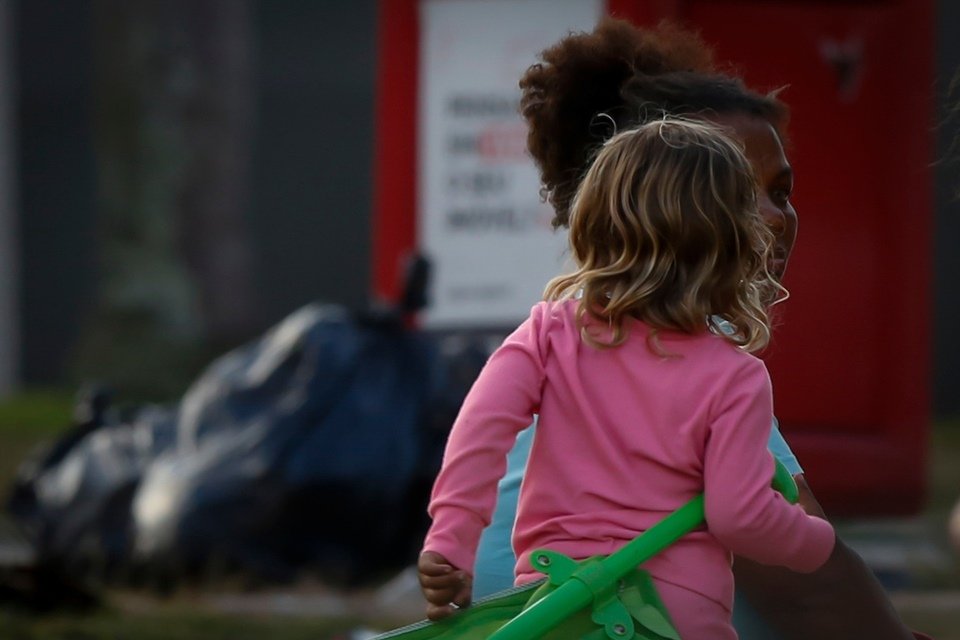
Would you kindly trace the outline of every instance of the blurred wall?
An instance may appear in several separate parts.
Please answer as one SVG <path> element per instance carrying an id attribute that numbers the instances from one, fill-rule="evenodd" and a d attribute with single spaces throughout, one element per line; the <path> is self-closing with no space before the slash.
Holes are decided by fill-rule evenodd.
<path id="1" fill-rule="evenodd" d="M 307 3 L 294 0 L 255 0 L 248 15 L 249 61 L 254 80 L 253 148 L 247 169 L 249 198 L 243 204 L 253 246 L 256 296 L 262 306 L 257 315 L 261 331 L 304 303 L 317 300 L 364 306 L 368 298 L 370 190 L 372 157 L 376 8 L 375 0 Z M 22 326 L 19 365 L 25 385 L 75 384 L 67 375 L 75 361 L 78 339 L 93 310 L 99 281 L 97 236 L 98 220 L 96 112 L 104 99 L 96 93 L 95 52 L 98 24 L 93 0 L 14 0 L 11 31 L 16 32 L 14 72 L 21 86 L 13 121 L 20 134 L 16 149 L 21 207 L 18 221 L 22 242 L 20 302 Z"/>
<path id="2" fill-rule="evenodd" d="M 16 81 L 14 65 L 14 47 L 12 36 L 14 32 L 12 0 L 0 0 L 0 398 L 15 390 L 19 376 L 19 326 L 20 322 L 19 283 L 19 243 L 17 230 L 19 226 L 17 207 L 16 152 L 15 148 L 16 132 L 13 110 L 16 104 Z"/>
<path id="3" fill-rule="evenodd" d="M 15 115 L 19 169 L 21 274 L 20 293 L 21 317 L 20 369 L 25 384 L 49 384 L 63 380 L 67 358 L 79 334 L 81 321 L 89 308 L 95 285 L 95 197 L 96 181 L 92 134 L 92 64 L 91 1 L 57 2 L 53 0 L 21 0 L 15 4 L 11 33 L 15 34 L 16 75 L 20 88 Z"/>
<path id="4" fill-rule="evenodd" d="M 261 260 L 260 285 L 264 302 L 274 318 L 314 299 L 363 306 L 369 293 L 370 254 L 371 176 L 374 149 L 373 122 L 376 49 L 376 0 L 305 2 L 298 0 L 259 0 L 255 21 L 258 37 L 259 92 L 254 147 L 252 222 Z"/>
<path id="5" fill-rule="evenodd" d="M 960 40 L 956 37 L 960 28 L 960 4 L 954 0 L 940 0 L 938 4 L 937 36 L 938 106 L 937 147 L 939 160 L 936 166 L 934 288 L 934 409 L 938 416 L 960 416 L 960 294 L 960 286 L 957 281 L 960 270 Z M 951 96 L 949 90 L 951 82 L 956 84 Z"/>

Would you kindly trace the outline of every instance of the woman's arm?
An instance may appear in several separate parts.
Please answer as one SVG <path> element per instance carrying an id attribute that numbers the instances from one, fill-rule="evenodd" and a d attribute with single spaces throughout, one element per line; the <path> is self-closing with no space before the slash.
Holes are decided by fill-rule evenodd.
<path id="1" fill-rule="evenodd" d="M 861 558 L 838 537 L 830 557 L 822 567 L 811 573 L 801 574 L 779 567 L 766 566 L 738 557 L 733 565 L 738 589 L 771 626 L 778 630 L 784 640 L 816 638 L 820 640 L 911 640 L 915 637 L 903 624 L 882 587 Z M 808 513 L 826 519 L 823 511 L 801 474 L 796 478 L 800 494 L 800 503 Z"/>

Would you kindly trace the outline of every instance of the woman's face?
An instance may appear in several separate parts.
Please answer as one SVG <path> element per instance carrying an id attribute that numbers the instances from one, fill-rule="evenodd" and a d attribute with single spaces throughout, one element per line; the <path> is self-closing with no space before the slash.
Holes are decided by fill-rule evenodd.
<path id="1" fill-rule="evenodd" d="M 765 119 L 744 114 L 727 114 L 710 119 L 717 124 L 731 129 L 733 134 L 744 143 L 746 156 L 751 163 L 759 183 L 759 205 L 762 216 L 777 238 L 771 270 L 777 278 L 782 278 L 795 243 L 798 223 L 797 214 L 790 201 L 793 185 L 793 171 L 788 161 L 779 136 L 774 127 Z"/>

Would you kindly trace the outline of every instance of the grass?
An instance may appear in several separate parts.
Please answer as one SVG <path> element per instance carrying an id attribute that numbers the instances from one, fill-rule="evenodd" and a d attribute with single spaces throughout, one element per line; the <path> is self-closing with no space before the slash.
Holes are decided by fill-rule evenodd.
<path id="1" fill-rule="evenodd" d="M 31 450 L 41 443 L 57 436 L 70 424 L 73 404 L 73 394 L 57 390 L 32 390 L 15 396 L 0 402 L 0 496 L 5 495 L 8 487 L 13 479 L 17 468 Z"/>
<path id="2" fill-rule="evenodd" d="M 933 429 L 930 446 L 929 495 L 927 512 L 930 517 L 945 519 L 960 495 L 960 419 L 939 424 Z"/>
<path id="3" fill-rule="evenodd" d="M 354 624 L 349 620 L 291 618 L 284 616 L 264 617 L 242 616 L 199 612 L 186 608 L 164 608 L 148 613 L 131 614 L 108 610 L 86 615 L 59 614 L 39 617 L 0 611 L 0 626 L 5 640 L 198 640 L 332 640 L 343 637 Z"/>
<path id="4" fill-rule="evenodd" d="M 54 434 L 70 421 L 73 402 L 73 394 L 63 391 L 51 389 L 38 389 L 21 393 L 0 402 L 0 438 L 33 438 Z"/>
<path id="5" fill-rule="evenodd" d="M 960 613 L 957 609 L 957 602 L 934 609 L 920 605 L 906 605 L 895 600 L 903 620 L 912 629 L 922 631 L 936 640 L 960 640 Z"/>

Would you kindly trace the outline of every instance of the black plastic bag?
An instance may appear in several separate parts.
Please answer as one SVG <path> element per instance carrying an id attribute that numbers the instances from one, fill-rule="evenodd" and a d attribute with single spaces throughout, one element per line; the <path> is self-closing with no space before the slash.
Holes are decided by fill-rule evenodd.
<path id="1" fill-rule="evenodd" d="M 181 404 L 176 448 L 149 465 L 133 505 L 136 558 L 162 571 L 164 567 L 180 572 L 241 570 L 272 580 L 288 579 L 307 569 L 329 578 L 352 583 L 410 561 L 413 540 L 423 533 L 411 523 L 411 513 L 422 510 L 425 499 L 419 478 L 434 471 L 436 453 L 425 449 L 429 442 L 423 426 L 437 371 L 436 349 L 427 338 L 394 322 L 359 322 L 337 307 L 309 306 L 295 313 L 258 342 L 235 351 L 214 362 L 188 392 Z"/>

